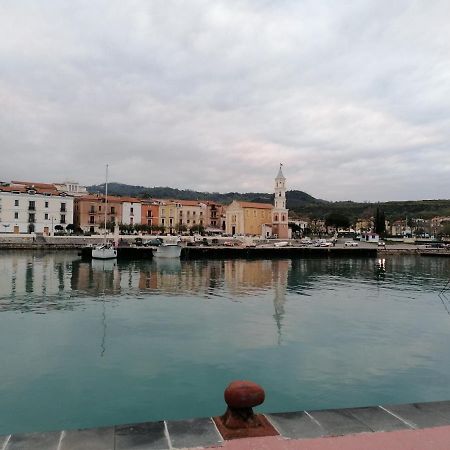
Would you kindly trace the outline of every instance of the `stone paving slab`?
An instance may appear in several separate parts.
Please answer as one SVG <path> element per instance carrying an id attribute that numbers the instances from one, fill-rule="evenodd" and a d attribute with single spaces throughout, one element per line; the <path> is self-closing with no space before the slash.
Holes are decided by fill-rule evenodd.
<path id="1" fill-rule="evenodd" d="M 200 447 L 207 447 L 220 445 L 222 443 L 222 439 L 212 419 L 208 418 L 203 418 L 199 419 L 196 419 L 180 421 L 171 421 L 167 422 L 167 426 L 170 438 L 171 444 L 173 448 Z"/>
<path id="2" fill-rule="evenodd" d="M 6 444 L 10 437 L 9 435 L 4 435 L 6 436 L 0 436 L 0 450 L 3 450 L 6 445 Z"/>
<path id="3" fill-rule="evenodd" d="M 417 407 L 425 411 L 435 411 L 437 412 L 444 417 L 449 419 L 450 421 L 450 401 L 438 401 L 438 402 L 416 403 Z"/>
<path id="4" fill-rule="evenodd" d="M 109 450 L 114 449 L 114 427 L 104 427 L 106 428 L 85 429 L 65 431 L 61 441 L 61 444 L 59 450 Z"/>
<path id="5" fill-rule="evenodd" d="M 407 404 L 403 405 L 391 405 L 383 407 L 388 411 L 391 412 L 413 426 L 415 428 L 422 428 L 442 426 L 450 424 L 450 419 L 440 414 L 438 410 L 430 407 L 423 407 L 419 404 Z"/>
<path id="6" fill-rule="evenodd" d="M 159 422 L 152 422 L 137 424 L 133 424 L 115 427 L 115 450 L 165 450 L 169 449 L 169 444 L 165 432 L 165 423 L 161 421 Z"/>
<path id="7" fill-rule="evenodd" d="M 412 429 L 409 426 L 384 410 L 379 407 L 364 407 L 360 408 L 355 408 L 347 409 L 346 411 L 356 418 L 356 419 L 365 424 L 373 431 L 389 431 L 405 429 Z"/>
<path id="8" fill-rule="evenodd" d="M 313 438 L 325 435 L 325 431 L 318 423 L 313 421 L 305 412 L 291 412 L 289 413 L 282 413 L 266 414 L 266 416 L 269 420 L 280 433 L 284 437 L 296 439 L 301 438 Z"/>
<path id="9" fill-rule="evenodd" d="M 361 422 L 345 410 L 320 410 L 316 411 L 308 411 L 309 414 L 322 426 L 325 431 L 325 435 L 330 436 L 335 436 L 354 433 L 368 432 L 372 431 L 370 427 Z"/>
<path id="10" fill-rule="evenodd" d="M 57 450 L 60 440 L 61 436 L 61 432 L 45 432 L 41 433 L 36 433 L 20 434 L 12 435 L 7 445 L 5 450 Z"/>

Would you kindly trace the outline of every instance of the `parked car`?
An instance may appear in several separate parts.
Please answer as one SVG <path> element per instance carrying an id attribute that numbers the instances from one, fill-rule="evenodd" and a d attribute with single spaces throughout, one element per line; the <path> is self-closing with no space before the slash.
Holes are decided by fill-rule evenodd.
<path id="1" fill-rule="evenodd" d="M 345 247 L 358 247 L 359 245 L 359 243 L 355 241 L 346 241 L 344 244 Z"/>
<path id="2" fill-rule="evenodd" d="M 331 242 L 321 242 L 320 245 L 320 247 L 332 247 L 333 245 L 333 243 Z"/>
<path id="3" fill-rule="evenodd" d="M 377 247 L 381 247 L 386 248 L 386 243 L 383 241 L 379 241 L 377 245 L 379 246 Z"/>

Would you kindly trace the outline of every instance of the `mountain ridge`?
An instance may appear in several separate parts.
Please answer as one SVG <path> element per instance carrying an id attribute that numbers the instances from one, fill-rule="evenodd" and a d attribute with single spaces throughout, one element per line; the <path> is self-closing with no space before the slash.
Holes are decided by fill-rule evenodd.
<path id="1" fill-rule="evenodd" d="M 313 218 L 323 218 L 332 213 L 337 213 L 345 215 L 351 220 L 373 216 L 377 207 L 384 211 L 387 219 L 394 220 L 408 217 L 420 217 L 426 219 L 436 216 L 450 216 L 450 199 L 429 200 L 399 201 L 378 202 L 330 201 L 315 198 L 305 192 L 298 190 L 290 190 L 286 192 L 287 206 L 295 215 Z M 167 187 L 147 187 L 111 182 L 108 186 L 108 192 L 113 195 L 149 198 L 213 201 L 227 205 L 234 200 L 267 203 L 273 203 L 274 194 L 257 192 L 242 193 L 236 192 L 221 193 L 217 192 L 205 192 Z M 106 184 L 87 186 L 89 193 L 104 193 Z"/>

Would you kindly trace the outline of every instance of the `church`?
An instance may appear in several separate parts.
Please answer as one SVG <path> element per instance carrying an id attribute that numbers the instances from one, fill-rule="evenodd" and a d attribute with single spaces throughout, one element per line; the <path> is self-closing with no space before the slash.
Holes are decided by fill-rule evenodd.
<path id="1" fill-rule="evenodd" d="M 282 239 L 289 239 L 288 216 L 288 210 L 286 207 L 286 179 L 282 172 L 282 164 L 275 179 L 274 198 L 274 205 L 262 203 L 234 201 L 227 207 L 226 214 L 226 233 L 232 235 L 246 235 L 266 237 L 273 236 Z"/>

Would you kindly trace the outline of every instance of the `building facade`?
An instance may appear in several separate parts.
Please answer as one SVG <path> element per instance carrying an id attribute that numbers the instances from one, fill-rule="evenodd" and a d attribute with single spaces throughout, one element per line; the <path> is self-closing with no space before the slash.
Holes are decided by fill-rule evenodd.
<path id="1" fill-rule="evenodd" d="M 87 195 L 89 196 L 76 197 L 74 204 L 74 224 L 76 228 L 80 228 L 83 232 L 98 233 L 102 233 L 104 229 L 105 213 L 105 207 L 107 210 L 107 224 L 118 224 L 122 223 L 122 208 L 123 198 L 120 197 L 108 196 L 108 202 L 106 208 L 104 195 Z"/>
<path id="2" fill-rule="evenodd" d="M 226 208 L 226 233 L 232 235 L 242 235 L 263 236 L 263 225 L 271 223 L 273 205 L 262 203 L 244 202 L 234 201 Z"/>
<path id="3" fill-rule="evenodd" d="M 22 234 L 41 233 L 44 235 L 53 235 L 55 231 L 66 230 L 68 225 L 73 225 L 73 220 L 74 202 L 73 197 L 61 192 L 57 191 L 53 184 L 34 184 L 30 183 L 29 185 L 17 184 L 6 184 L 0 185 L 0 232 L 5 233 Z"/>
<path id="4" fill-rule="evenodd" d="M 134 198 L 123 198 L 122 205 L 122 216 L 121 223 L 123 224 L 130 225 L 141 224 L 142 218 L 142 211 L 141 200 Z"/>

